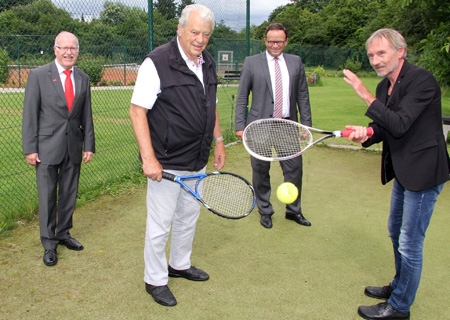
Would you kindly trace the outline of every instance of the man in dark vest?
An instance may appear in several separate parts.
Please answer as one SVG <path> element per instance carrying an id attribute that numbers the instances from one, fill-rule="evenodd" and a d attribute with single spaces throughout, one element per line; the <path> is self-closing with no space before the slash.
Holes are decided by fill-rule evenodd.
<path id="1" fill-rule="evenodd" d="M 148 179 L 147 200 L 147 217 L 144 256 L 145 265 L 144 280 L 147 291 L 157 303 L 167 306 L 174 306 L 177 302 L 167 285 L 169 276 L 180 277 L 196 281 L 204 281 L 209 279 L 209 274 L 192 266 L 190 259 L 196 225 L 200 212 L 200 204 L 177 184 L 166 180 L 162 180 L 162 170 L 167 171 L 176 175 L 185 175 L 205 172 L 213 140 L 215 141 L 214 158 L 214 166 L 218 171 L 225 165 L 225 150 L 216 105 L 217 76 L 213 57 L 205 50 L 215 25 L 213 13 L 207 7 L 197 4 L 185 6 L 180 17 L 176 38 L 148 53 L 140 67 L 131 102 L 130 115 L 142 162 L 143 173 Z M 170 256 L 166 258 L 166 246 L 172 228 Z"/>

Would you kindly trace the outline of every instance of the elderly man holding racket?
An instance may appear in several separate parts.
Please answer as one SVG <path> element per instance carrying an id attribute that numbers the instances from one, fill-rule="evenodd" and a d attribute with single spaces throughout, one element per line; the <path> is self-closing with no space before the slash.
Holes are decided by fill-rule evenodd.
<path id="1" fill-rule="evenodd" d="M 163 170 L 175 175 L 182 176 L 205 172 L 213 138 L 216 142 L 214 153 L 214 167 L 219 170 L 225 165 L 225 150 L 216 107 L 217 78 L 214 58 L 205 50 L 214 27 L 214 15 L 207 7 L 197 4 L 185 6 L 181 14 L 176 37 L 171 41 L 157 48 L 147 55 L 140 67 L 130 106 L 130 114 L 135 135 L 139 147 L 143 172 L 148 179 L 147 198 L 147 217 L 144 256 L 145 267 L 144 276 L 146 290 L 158 304 L 169 306 L 175 306 L 177 301 L 168 287 L 168 277 L 180 277 L 195 281 L 204 281 L 209 279 L 209 274 L 192 266 L 190 260 L 196 225 L 200 212 L 200 203 L 178 184 L 168 180 L 162 180 Z M 167 260 L 165 251 L 171 229 L 172 231 L 169 262 Z M 193 182 L 185 182 L 193 189 Z"/>
<path id="2" fill-rule="evenodd" d="M 379 76 L 386 78 L 378 84 L 375 97 L 355 74 L 348 70 L 344 70 L 345 81 L 350 84 L 358 95 L 368 106 L 366 114 L 372 121 L 370 125 L 374 134 L 368 138 L 365 127 L 347 126 L 357 131 L 349 136 L 349 140 L 362 143 L 365 148 L 373 144 L 383 142 L 382 160 L 382 184 L 393 181 L 388 229 L 393 245 L 395 265 L 395 274 L 391 283 L 381 287 L 366 287 L 364 292 L 367 296 L 387 301 L 371 306 L 359 306 L 358 314 L 365 319 L 409 319 L 411 306 L 416 296 L 422 272 L 424 239 L 438 196 L 442 190 L 445 182 L 449 180 L 450 162 L 442 129 L 441 104 L 441 94 L 439 84 L 430 72 L 411 64 L 405 59 L 407 46 L 402 34 L 391 29 L 379 29 L 366 42 L 366 49 L 371 64 Z"/>

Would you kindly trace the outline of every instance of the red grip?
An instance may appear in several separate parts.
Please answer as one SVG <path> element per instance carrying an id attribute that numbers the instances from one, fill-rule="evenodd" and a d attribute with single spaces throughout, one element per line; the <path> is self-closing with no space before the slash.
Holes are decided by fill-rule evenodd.
<path id="1" fill-rule="evenodd" d="M 342 137 L 347 137 L 353 132 L 355 131 L 352 129 L 341 130 Z M 374 132 L 372 127 L 368 127 L 367 130 L 367 136 L 372 136 Z"/>

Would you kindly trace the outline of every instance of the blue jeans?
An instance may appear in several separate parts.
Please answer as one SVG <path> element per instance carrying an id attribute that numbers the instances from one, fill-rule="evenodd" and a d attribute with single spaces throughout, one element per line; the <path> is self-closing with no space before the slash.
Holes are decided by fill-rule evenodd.
<path id="1" fill-rule="evenodd" d="M 416 295 L 420 281 L 422 271 L 423 257 L 423 245 L 426 231 L 429 225 L 437 198 L 443 188 L 444 184 L 417 192 L 405 190 L 395 178 L 393 186 L 391 198 L 390 216 L 388 222 L 388 230 L 393 244 L 396 274 L 391 284 L 393 290 L 388 302 L 397 310 L 401 312 L 409 312 Z"/>

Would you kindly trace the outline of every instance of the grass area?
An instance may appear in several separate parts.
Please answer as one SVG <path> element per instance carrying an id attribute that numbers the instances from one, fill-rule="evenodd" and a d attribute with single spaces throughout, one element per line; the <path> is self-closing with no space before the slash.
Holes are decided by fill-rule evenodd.
<path id="1" fill-rule="evenodd" d="M 75 213 L 73 234 L 86 248 L 77 253 L 60 246 L 58 250 L 59 263 L 54 267 L 46 267 L 42 262 L 43 249 L 39 241 L 39 225 L 35 222 L 19 226 L 9 238 L 0 240 L 0 314 L 2 319 L 154 319 L 190 320 L 229 319 L 251 319 L 280 320 L 297 319 L 320 320 L 324 319 L 343 320 L 360 319 L 356 312 L 358 305 L 370 305 L 380 302 L 363 295 L 365 285 L 386 285 L 392 278 L 394 271 L 392 250 L 386 227 L 391 186 L 382 186 L 380 182 L 380 156 L 372 152 L 342 150 L 316 146 L 304 154 L 304 181 L 302 203 L 305 216 L 312 222 L 312 227 L 306 228 L 284 218 L 284 206 L 272 195 L 275 212 L 273 219 L 274 227 L 269 230 L 260 226 L 256 210 L 245 219 L 235 221 L 219 218 L 203 208 L 198 224 L 191 264 L 208 271 L 211 279 L 205 282 L 194 282 L 179 278 L 169 278 L 169 285 L 179 304 L 171 308 L 157 305 L 145 291 L 143 279 L 143 248 L 146 215 L 145 202 L 145 188 L 124 189 L 115 195 L 105 195 L 78 208 Z M 448 244 L 448 209 L 450 205 L 450 188 L 446 186 L 438 200 L 425 243 L 424 267 L 421 284 L 411 312 L 414 319 L 447 319 L 450 309 L 448 302 L 450 251 Z M 224 170 L 238 173 L 250 179 L 249 157 L 240 143 L 227 149 L 227 163 Z M 278 164 L 274 162 L 271 173 L 273 189 L 282 182 L 282 174 Z"/>
<path id="2" fill-rule="evenodd" d="M 96 137 L 96 153 L 92 162 L 87 165 L 82 165 L 78 205 L 82 204 L 105 192 L 113 192 L 122 182 L 136 181 L 136 177 L 139 173 L 139 162 L 137 156 L 137 147 L 132 131 L 128 113 L 132 90 L 128 89 L 117 89 L 115 90 L 92 90 L 92 99 Z M 0 94 L 0 121 L 1 125 L 0 146 L 2 154 L 2 164 L 0 168 L 0 232 L 12 229 L 19 223 L 35 218 L 35 213 L 37 206 L 37 193 L 34 168 L 27 164 L 22 153 L 21 142 L 21 122 L 24 92 L 19 92 Z"/>
<path id="3" fill-rule="evenodd" d="M 128 110 L 132 92 L 129 88 L 113 90 L 104 87 L 103 90 L 92 90 L 92 97 L 97 149 L 94 159 L 90 164 L 82 166 L 78 206 L 105 193 L 114 193 L 123 188 L 128 188 L 136 182 L 143 183 L 142 177 L 139 172 L 140 165 L 137 156 L 137 149 L 128 114 Z M 23 104 L 23 92 L 0 93 L 0 150 L 2 154 L 0 169 L 0 234 L 17 226 L 18 223 L 34 219 L 37 206 L 37 195 L 34 168 L 26 164 L 21 149 L 21 112 Z M 323 129 L 336 130 L 348 124 L 366 125 L 370 120 L 364 116 L 366 107 L 353 90 L 342 78 L 331 78 L 321 77 L 322 85 L 310 87 L 310 95 L 312 110 L 313 126 Z M 234 115 L 238 85 L 225 86 L 218 87 L 219 114 L 224 135 L 228 142 L 235 140 L 234 129 Z M 367 78 L 363 80 L 370 90 L 374 91 L 380 78 Z M 450 94 L 442 99 L 444 115 L 450 115 Z M 353 144 L 344 139 L 328 139 L 325 144 Z"/>

